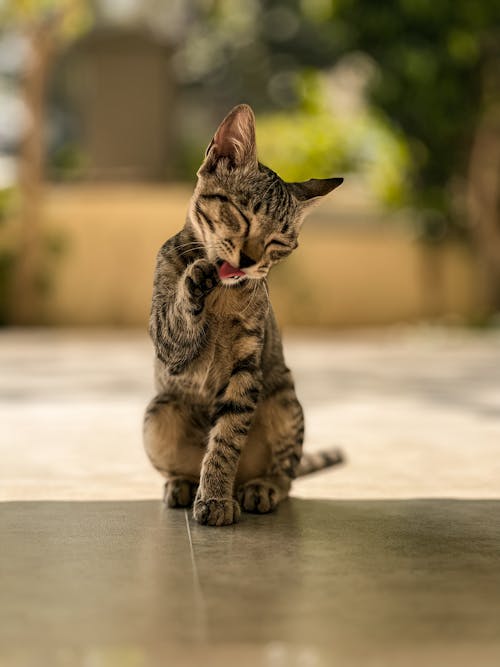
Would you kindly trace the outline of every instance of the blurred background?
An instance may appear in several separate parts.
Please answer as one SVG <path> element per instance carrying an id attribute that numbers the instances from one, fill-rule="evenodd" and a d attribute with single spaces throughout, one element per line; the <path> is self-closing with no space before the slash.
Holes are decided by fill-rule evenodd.
<path id="1" fill-rule="evenodd" d="M 499 0 L 389 0 L 381 4 L 358 0 L 205 0 L 0 0 L 0 322 L 5 325 L 147 326 L 154 257 L 161 243 L 182 226 L 197 167 L 217 124 L 233 105 L 245 101 L 256 109 L 259 158 L 288 180 L 340 175 L 346 182 L 305 224 L 300 251 L 273 272 L 271 283 L 273 301 L 281 324 L 337 328 L 424 321 L 481 326 L 493 324 L 500 308 L 500 5 Z"/>
<path id="2" fill-rule="evenodd" d="M 366 649 L 370 664 L 499 664 L 498 593 L 500 429 L 500 0 L 0 0 L 0 512 L 4 577 L 0 582 L 0 645 L 25 653 L 1 665 L 157 665 L 156 642 L 193 647 L 197 659 L 176 664 L 247 664 L 248 648 L 270 652 L 266 665 L 363 665 L 359 650 Z M 148 462 L 141 446 L 143 410 L 153 393 L 153 350 L 147 332 L 155 256 L 162 243 L 182 227 L 199 164 L 216 127 L 232 106 L 246 101 L 255 109 L 259 159 L 288 180 L 343 176 L 345 181 L 305 222 L 299 250 L 270 273 L 271 299 L 284 333 L 286 354 L 306 416 L 306 450 L 341 447 L 347 463 L 294 482 L 292 500 L 272 517 L 250 519 L 214 540 L 182 515 L 159 511 L 163 480 Z M 216 662 L 199 639 L 222 636 L 245 647 L 236 658 Z M 354 646 L 354 661 L 341 659 L 344 643 Z M 379 646 L 396 648 L 390 661 Z M 48 646 L 55 658 L 42 661 Z"/>

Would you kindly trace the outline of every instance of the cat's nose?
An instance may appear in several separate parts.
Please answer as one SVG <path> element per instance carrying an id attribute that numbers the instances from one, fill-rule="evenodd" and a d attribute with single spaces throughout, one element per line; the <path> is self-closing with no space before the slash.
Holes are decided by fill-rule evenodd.
<path id="1" fill-rule="evenodd" d="M 257 260 L 255 260 L 243 252 L 241 250 L 240 255 L 239 267 L 240 269 L 245 268 L 247 268 L 255 264 Z"/>

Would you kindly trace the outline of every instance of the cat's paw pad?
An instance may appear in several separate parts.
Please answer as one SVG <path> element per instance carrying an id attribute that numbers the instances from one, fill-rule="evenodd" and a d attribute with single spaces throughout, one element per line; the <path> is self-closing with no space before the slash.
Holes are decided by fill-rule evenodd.
<path id="1" fill-rule="evenodd" d="M 267 513 L 272 511 L 277 507 L 279 499 L 279 490 L 277 486 L 271 482 L 264 480 L 254 480 L 242 485 L 238 490 L 237 496 L 243 510 L 247 512 L 258 513 Z"/>
<path id="2" fill-rule="evenodd" d="M 191 296 L 195 299 L 207 294 L 215 288 L 219 282 L 219 278 L 216 266 L 207 260 L 201 259 L 193 263 L 190 268 L 186 281 L 187 288 Z"/>
<path id="3" fill-rule="evenodd" d="M 232 498 L 224 498 L 220 499 L 216 498 L 202 499 L 200 498 L 195 500 L 193 511 L 193 516 L 197 522 L 204 525 L 217 526 L 229 525 L 237 522 L 240 518 L 241 511 L 238 502 Z"/>
<path id="4" fill-rule="evenodd" d="M 179 478 L 171 478 L 165 484 L 164 497 L 164 501 L 167 506 L 171 508 L 181 508 L 190 507 L 193 503 L 197 491 L 198 485 L 197 483 L 190 480 Z"/>

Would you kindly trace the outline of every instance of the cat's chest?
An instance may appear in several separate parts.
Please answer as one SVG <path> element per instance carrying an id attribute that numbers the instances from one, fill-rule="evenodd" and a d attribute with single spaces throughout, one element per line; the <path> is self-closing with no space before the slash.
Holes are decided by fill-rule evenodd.
<path id="1" fill-rule="evenodd" d="M 230 356 L 237 352 L 239 346 L 238 342 L 245 336 L 245 332 L 263 330 L 269 309 L 269 304 L 266 290 L 262 283 L 252 282 L 243 289 L 236 289 L 219 286 L 210 296 L 206 304 L 210 338 L 213 344 L 220 349 L 221 355 L 225 349 Z"/>
<path id="2" fill-rule="evenodd" d="M 219 286 L 211 292 L 207 298 L 205 307 L 210 318 L 222 321 L 235 316 L 251 304 L 257 294 L 260 293 L 260 285 L 253 286 L 245 285 L 239 288 L 228 287 L 220 284 Z"/>
<path id="3" fill-rule="evenodd" d="M 207 332 L 206 343 L 203 350 L 193 364 L 180 376 L 176 377 L 175 381 L 197 396 L 208 405 L 212 404 L 220 387 L 226 384 L 237 361 L 242 356 L 247 356 L 241 353 L 241 338 L 237 335 L 237 330 L 231 320 L 221 317 L 211 318 Z M 257 348 L 257 341 L 247 341 L 246 347 Z"/>
<path id="4" fill-rule="evenodd" d="M 196 366 L 194 379 L 201 392 L 205 392 L 209 395 L 216 391 L 226 382 L 237 361 L 261 349 L 267 310 L 256 292 L 252 294 L 241 293 L 237 290 L 229 290 L 224 287 L 219 299 L 215 298 L 208 305 L 206 347 Z"/>

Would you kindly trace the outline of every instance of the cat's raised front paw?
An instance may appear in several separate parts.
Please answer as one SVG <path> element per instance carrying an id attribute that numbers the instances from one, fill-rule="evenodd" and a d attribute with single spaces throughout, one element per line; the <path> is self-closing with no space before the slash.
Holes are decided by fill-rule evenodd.
<path id="1" fill-rule="evenodd" d="M 205 259 L 199 259 L 192 264 L 188 268 L 185 282 L 187 290 L 191 299 L 198 308 L 201 308 L 206 295 L 214 289 L 220 281 L 216 266 Z"/>
<path id="2" fill-rule="evenodd" d="M 240 518 L 241 512 L 238 502 L 232 498 L 226 498 L 220 499 L 216 498 L 202 499 L 200 498 L 195 500 L 193 511 L 193 516 L 197 522 L 204 525 L 217 526 L 229 525 L 237 522 Z"/>
<path id="3" fill-rule="evenodd" d="M 249 482 L 239 487 L 237 494 L 238 499 L 244 511 L 255 513 L 267 513 L 273 511 L 277 506 L 279 499 L 279 489 L 274 483 L 264 480 L 257 479 Z"/>

